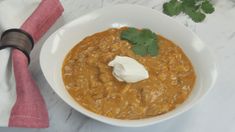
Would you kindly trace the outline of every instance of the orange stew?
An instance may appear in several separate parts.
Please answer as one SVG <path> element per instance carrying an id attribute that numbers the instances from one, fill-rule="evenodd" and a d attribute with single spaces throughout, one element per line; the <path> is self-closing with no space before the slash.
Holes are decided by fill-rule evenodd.
<path id="1" fill-rule="evenodd" d="M 159 49 L 160 53 L 156 56 L 140 56 L 135 54 L 131 49 L 131 45 L 129 42 L 120 39 L 120 31 L 127 29 L 126 28 L 114 29 L 109 29 L 87 37 L 78 44 L 69 52 L 64 61 L 62 72 L 63 80 L 66 88 L 72 97 L 81 105 L 87 109 L 101 115 L 121 119 L 138 119 L 161 115 L 175 108 L 186 100 L 193 88 L 196 78 L 195 72 L 191 63 L 180 47 L 179 47 L 172 42 L 161 36 L 158 36 L 159 41 Z M 149 78 L 145 80 L 134 83 L 127 83 L 118 81 L 112 74 L 112 67 L 107 66 L 109 62 L 114 59 L 116 55 L 123 56 L 127 56 L 133 58 L 144 65 L 149 74 Z"/>

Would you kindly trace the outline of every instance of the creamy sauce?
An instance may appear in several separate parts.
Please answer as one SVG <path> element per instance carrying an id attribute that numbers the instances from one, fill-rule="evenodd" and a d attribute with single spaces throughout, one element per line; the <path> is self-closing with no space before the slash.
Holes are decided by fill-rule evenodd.
<path id="1" fill-rule="evenodd" d="M 192 65 L 190 61 L 180 48 L 172 42 L 161 36 L 159 36 L 160 46 L 159 44 L 160 52 L 156 57 L 148 56 L 143 57 L 135 54 L 131 49 L 131 45 L 126 41 L 120 39 L 120 32 L 126 28 L 122 28 L 120 29 L 110 29 L 87 37 L 78 44 L 69 52 L 64 61 L 62 72 L 63 80 L 66 88 L 72 97 L 81 105 L 87 109 L 99 114 L 113 118 L 124 119 L 137 119 L 146 118 L 163 114 L 170 111 L 186 100 L 193 88 L 196 78 L 196 76 Z M 145 67 L 149 74 L 149 78 L 135 83 L 119 82 L 112 74 L 112 67 L 108 66 L 109 62 L 117 56 L 128 56 L 140 62 Z"/>

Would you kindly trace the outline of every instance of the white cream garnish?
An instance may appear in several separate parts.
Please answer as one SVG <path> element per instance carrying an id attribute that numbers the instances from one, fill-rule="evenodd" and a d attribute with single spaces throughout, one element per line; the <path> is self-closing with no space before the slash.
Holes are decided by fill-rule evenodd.
<path id="1" fill-rule="evenodd" d="M 114 60 L 110 61 L 108 65 L 109 66 L 113 67 L 113 74 L 116 79 L 120 81 L 124 81 L 128 83 L 134 83 L 148 78 L 149 76 L 148 72 L 143 65 L 138 62 L 134 59 L 129 57 L 123 56 L 116 56 Z"/>

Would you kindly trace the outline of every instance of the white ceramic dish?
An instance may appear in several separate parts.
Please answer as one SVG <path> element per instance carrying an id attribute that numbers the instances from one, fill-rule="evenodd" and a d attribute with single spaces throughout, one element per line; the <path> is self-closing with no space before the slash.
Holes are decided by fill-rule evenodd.
<path id="1" fill-rule="evenodd" d="M 41 49 L 40 58 L 40 64 L 44 75 L 46 79 L 56 93 L 62 99 L 69 105 L 83 114 L 99 121 L 116 126 L 129 127 L 137 127 L 149 125 L 163 121 L 174 117 L 186 111 L 196 104 L 212 87 L 216 79 L 217 74 L 216 65 L 214 57 L 205 44 L 191 31 L 171 18 L 161 13 L 154 10 L 139 6 L 129 5 L 120 5 L 116 6 L 103 8 L 87 14 L 67 24 L 59 29 L 48 38 Z M 193 64 L 197 75 L 197 80 L 194 88 L 189 98 L 181 105 L 175 109 L 165 114 L 151 118 L 136 120 L 121 120 L 105 117 L 94 113 L 82 107 L 69 95 L 64 86 L 61 73 L 61 69 L 63 61 L 66 55 L 70 50 L 74 46 L 86 36 L 105 30 L 112 27 L 121 27 L 123 26 L 129 26 L 141 28 L 148 28 L 159 34 L 160 34 L 176 43 L 182 48 Z"/>

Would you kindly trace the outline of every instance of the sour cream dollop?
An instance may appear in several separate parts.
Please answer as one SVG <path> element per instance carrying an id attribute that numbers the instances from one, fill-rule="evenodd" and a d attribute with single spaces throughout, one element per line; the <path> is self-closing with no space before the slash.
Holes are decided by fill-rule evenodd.
<path id="1" fill-rule="evenodd" d="M 126 56 L 116 56 L 113 60 L 108 63 L 108 67 L 109 66 L 113 67 L 113 71 L 112 73 L 115 78 L 120 81 L 124 81 L 128 83 L 134 83 L 149 78 L 149 76 L 148 72 L 145 68 L 144 66 L 134 59 Z"/>

